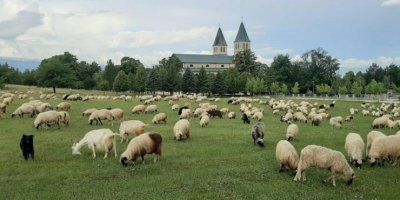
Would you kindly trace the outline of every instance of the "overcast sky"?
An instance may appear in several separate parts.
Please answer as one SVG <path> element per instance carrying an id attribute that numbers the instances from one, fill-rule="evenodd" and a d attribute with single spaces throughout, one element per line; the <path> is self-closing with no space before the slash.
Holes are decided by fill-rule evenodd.
<path id="1" fill-rule="evenodd" d="M 211 53 L 213 40 L 220 24 L 227 41 L 229 52 L 233 53 L 233 41 L 242 18 L 252 43 L 252 48 L 260 61 L 269 64 L 277 53 L 288 53 L 294 60 L 306 51 L 320 46 L 341 61 L 341 72 L 352 70 L 363 70 L 373 61 L 384 66 L 393 63 L 400 64 L 400 0 L 254 0 L 250 1 L 238 0 L 168 0 L 144 0 L 140 1 L 122 0 L 0 0 L 0 56 L 25 59 L 41 59 L 68 51 L 78 56 L 79 60 L 94 61 L 103 64 L 110 58 L 118 64 L 122 56 L 129 56 L 140 59 L 147 67 L 155 64 L 163 57 L 176 53 Z"/>

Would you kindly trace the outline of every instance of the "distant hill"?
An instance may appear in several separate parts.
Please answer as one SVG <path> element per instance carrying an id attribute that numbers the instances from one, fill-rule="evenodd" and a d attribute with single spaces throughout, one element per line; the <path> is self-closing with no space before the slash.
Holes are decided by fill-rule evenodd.
<path id="1" fill-rule="evenodd" d="M 38 60 L 32 60 L 26 59 L 14 58 L 0 57 L 0 64 L 3 64 L 8 63 L 8 65 L 9 65 L 20 70 L 22 72 L 27 69 L 34 69 L 38 67 L 40 63 L 40 61 Z"/>

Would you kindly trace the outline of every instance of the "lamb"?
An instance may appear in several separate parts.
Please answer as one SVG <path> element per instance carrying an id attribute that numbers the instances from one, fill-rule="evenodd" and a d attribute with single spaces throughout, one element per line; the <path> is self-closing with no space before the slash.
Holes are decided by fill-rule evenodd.
<path id="1" fill-rule="evenodd" d="M 144 157 L 147 154 L 153 154 L 153 153 L 157 155 L 154 161 L 155 162 L 156 162 L 160 159 L 162 152 L 162 138 L 160 134 L 152 132 L 148 132 L 150 133 L 145 133 L 132 139 L 129 143 L 126 150 L 121 154 L 120 161 L 122 165 L 126 167 L 127 166 L 129 161 L 132 161 L 134 165 L 137 158 L 140 156 L 143 164 L 145 160 Z"/>
<path id="2" fill-rule="evenodd" d="M 332 117 L 329 122 L 332 127 L 335 128 L 340 128 L 342 127 L 343 119 L 343 118 L 339 116 L 337 117 Z"/>
<path id="3" fill-rule="evenodd" d="M 157 112 L 157 105 L 150 105 L 148 106 L 147 106 L 144 112 L 145 113 L 153 113 Z"/>
<path id="4" fill-rule="evenodd" d="M 60 128 L 60 124 L 61 116 L 56 112 L 58 111 L 45 111 L 47 112 L 39 113 L 34 121 L 34 126 L 37 130 L 44 124 L 48 125 L 50 124 L 54 124 L 58 126 L 58 128 Z"/>
<path id="5" fill-rule="evenodd" d="M 155 115 L 152 120 L 152 123 L 157 124 L 161 123 L 162 122 L 166 123 L 167 117 L 168 116 L 164 113 L 159 113 Z"/>
<path id="6" fill-rule="evenodd" d="M 349 133 L 346 138 L 345 143 L 345 148 L 347 153 L 350 158 L 350 163 L 354 164 L 357 168 L 361 169 L 362 165 L 363 154 L 365 146 L 364 142 L 360 135 L 356 133 Z"/>
<path id="7" fill-rule="evenodd" d="M 366 154 L 364 155 L 368 156 L 369 155 L 368 153 L 370 149 L 373 142 L 374 141 L 379 137 L 383 137 L 387 136 L 383 133 L 379 131 L 372 131 L 368 133 L 367 137 Z"/>
<path id="8" fill-rule="evenodd" d="M 71 107 L 71 104 L 67 102 L 62 102 L 60 103 L 56 106 L 57 111 L 58 110 L 68 111 Z"/>
<path id="9" fill-rule="evenodd" d="M 92 108 L 85 110 L 82 114 L 82 116 L 90 116 L 93 112 L 97 110 L 96 108 Z"/>
<path id="10" fill-rule="evenodd" d="M 140 104 L 141 105 L 137 105 L 132 109 L 131 113 L 132 111 L 132 114 L 139 114 L 144 112 L 146 107 L 144 105 Z"/>
<path id="11" fill-rule="evenodd" d="M 32 105 L 26 104 L 25 104 L 21 106 L 16 109 L 11 115 L 12 118 L 18 115 L 18 116 L 22 118 L 25 114 L 29 115 L 30 117 L 34 117 L 36 113 L 35 109 Z"/>
<path id="12" fill-rule="evenodd" d="M 297 125 L 295 124 L 290 124 L 287 129 L 286 134 L 286 138 L 289 142 L 290 141 L 294 139 L 297 138 L 298 132 L 299 134 L 299 129 Z"/>
<path id="13" fill-rule="evenodd" d="M 60 123 L 64 123 L 62 124 L 69 126 L 70 118 L 70 116 L 68 112 L 64 111 L 58 111 L 60 112 L 56 112 L 60 115 Z"/>
<path id="14" fill-rule="evenodd" d="M 235 119 L 236 117 L 236 116 L 235 112 L 229 112 L 228 114 L 228 118 L 231 119 Z"/>
<path id="15" fill-rule="evenodd" d="M 243 112 L 242 116 L 241 120 L 242 119 L 244 124 L 247 124 L 245 123 L 250 124 L 250 120 L 247 114 L 245 112 L 244 114 Z"/>
<path id="16" fill-rule="evenodd" d="M 400 156 L 400 135 L 396 134 L 397 135 L 391 135 L 384 137 L 379 137 L 375 139 L 371 145 L 370 151 L 369 152 L 369 156 L 371 165 L 375 165 L 377 161 L 380 165 L 384 166 L 383 165 L 384 161 L 390 159 L 394 160 L 396 165 L 397 161 L 397 160 Z"/>
<path id="17" fill-rule="evenodd" d="M 253 118 L 254 119 L 259 120 L 257 121 L 261 121 L 263 117 L 263 113 L 259 111 L 258 111 L 254 113 Z"/>
<path id="18" fill-rule="evenodd" d="M 203 127 L 207 126 L 209 124 L 210 118 L 207 114 L 203 114 L 200 119 L 200 126 Z"/>
<path id="19" fill-rule="evenodd" d="M 264 147 L 264 132 L 265 126 L 262 122 L 258 122 L 257 124 L 253 126 L 252 131 L 252 136 L 254 145 L 256 145 L 256 142 L 260 147 Z"/>
<path id="20" fill-rule="evenodd" d="M 96 125 L 100 122 L 101 125 L 103 125 L 102 121 L 100 120 L 107 120 L 112 123 L 110 124 L 113 126 L 112 120 L 114 119 L 110 110 L 104 109 L 100 109 L 102 110 L 97 110 L 92 113 L 89 117 L 88 121 L 91 126 L 93 123 L 93 121 L 96 121 Z"/>
<path id="21" fill-rule="evenodd" d="M 284 171 L 285 170 L 290 170 L 294 173 L 296 172 L 298 164 L 299 158 L 296 150 L 293 145 L 289 142 L 285 140 L 281 140 L 277 143 L 276 148 L 276 158 L 280 165 L 280 169 L 279 171 L 280 173 Z"/>
<path id="22" fill-rule="evenodd" d="M 81 152 L 79 151 L 83 146 L 87 145 L 90 150 L 91 148 L 92 152 L 93 158 L 96 158 L 96 152 L 95 154 L 96 149 L 99 150 L 104 150 L 105 152 L 104 159 L 107 158 L 109 152 L 112 150 L 114 151 L 115 157 L 117 157 L 116 144 L 115 137 L 117 134 L 112 132 L 110 129 L 99 129 L 95 130 L 92 130 L 86 133 L 84 137 L 78 142 L 73 144 L 72 149 L 72 155 L 81 155 Z"/>
<path id="23" fill-rule="evenodd" d="M 121 142 L 126 141 L 128 141 L 128 136 L 130 135 L 134 136 L 138 136 L 144 133 L 145 132 L 145 128 L 149 125 L 148 124 L 144 124 L 142 121 L 136 120 L 130 120 L 128 121 L 124 121 L 120 124 L 119 133 L 119 134 L 121 138 Z"/>
<path id="24" fill-rule="evenodd" d="M 355 173 L 348 163 L 345 157 L 341 152 L 329 149 L 325 147 L 314 145 L 309 145 L 302 149 L 300 154 L 300 158 L 298 164 L 297 171 L 296 175 L 294 179 L 295 181 L 306 180 L 305 170 L 311 167 L 316 167 L 322 169 L 326 169 L 330 171 L 332 175 L 327 179 L 323 181 L 326 182 L 332 179 L 333 186 L 336 186 L 335 179 L 335 175 L 339 175 L 343 176 L 346 180 L 348 185 L 351 185 L 355 177 Z"/>
<path id="25" fill-rule="evenodd" d="M 189 139 L 190 135 L 190 124 L 188 120 L 186 119 L 182 119 L 177 122 L 176 123 L 173 128 L 174 135 L 174 139 L 180 141 L 178 140 Z"/>
<path id="26" fill-rule="evenodd" d="M 110 111 L 112 115 L 113 119 L 117 119 L 121 121 L 123 120 L 124 116 L 124 112 L 123 110 L 119 108 L 114 108 L 116 109 L 111 109 Z"/>

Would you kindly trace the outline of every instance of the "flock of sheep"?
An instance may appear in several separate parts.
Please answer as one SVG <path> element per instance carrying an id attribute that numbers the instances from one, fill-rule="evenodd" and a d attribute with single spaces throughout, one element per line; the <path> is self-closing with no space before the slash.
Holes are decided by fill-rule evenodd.
<path id="1" fill-rule="evenodd" d="M 381 132 L 373 130 L 367 136 L 367 146 L 362 137 L 356 133 L 349 133 L 345 139 L 345 149 L 348 155 L 348 159 L 339 151 L 316 145 L 308 145 L 302 149 L 299 156 L 295 148 L 290 142 L 300 138 L 300 129 L 295 123 L 309 123 L 313 126 L 318 126 L 326 120 L 335 129 L 341 128 L 345 122 L 349 122 L 359 115 L 359 110 L 351 107 L 344 121 L 342 116 L 331 116 L 330 110 L 335 108 L 335 101 L 328 105 L 303 101 L 296 103 L 292 100 L 281 100 L 269 99 L 268 101 L 254 98 L 232 97 L 226 102 L 231 105 L 240 105 L 241 119 L 245 123 L 250 123 L 250 119 L 259 121 L 250 129 L 254 144 L 264 147 L 265 126 L 262 122 L 264 115 L 264 110 L 261 106 L 268 106 L 272 108 L 272 115 L 280 115 L 280 122 L 288 124 L 286 134 L 286 140 L 279 141 L 276 146 L 276 158 L 280 165 L 280 172 L 287 171 L 293 172 L 295 181 L 306 180 L 305 171 L 313 167 L 329 170 L 332 174 L 325 182 L 332 180 L 332 184 L 336 186 L 335 179 L 337 175 L 343 177 L 350 185 L 355 177 L 355 173 L 350 164 L 360 168 L 367 158 L 371 164 L 383 165 L 385 161 L 396 164 L 400 154 L 400 131 L 396 134 L 387 136 Z M 102 125 L 106 119 L 112 126 L 115 119 L 120 121 L 119 133 L 115 133 L 108 129 L 98 129 L 88 132 L 80 141 L 73 144 L 72 149 L 72 155 L 80 155 L 80 149 L 86 145 L 91 150 L 95 159 L 97 149 L 105 152 L 104 159 L 111 150 L 117 158 L 118 154 L 116 150 L 116 136 L 120 137 L 122 142 L 127 142 L 129 137 L 133 137 L 128 144 L 126 149 L 120 156 L 120 163 L 126 167 L 130 161 L 134 164 L 137 158 L 141 157 L 143 163 L 145 154 L 157 154 L 155 161 L 160 158 L 162 151 L 162 136 L 158 133 L 146 131 L 148 124 L 138 120 L 132 120 L 124 121 L 124 110 L 119 108 L 111 108 L 103 109 L 91 108 L 82 112 L 82 116 L 88 117 L 88 125 Z M 180 118 L 172 128 L 175 140 L 186 140 L 190 138 L 190 123 L 193 122 L 192 118 L 199 118 L 199 126 L 206 127 L 214 117 L 223 118 L 224 114 L 230 119 L 236 119 L 236 113 L 226 108 L 220 108 L 212 102 L 222 101 L 218 98 L 208 98 L 203 96 L 187 95 L 177 95 L 164 97 L 158 96 L 147 95 L 135 97 L 143 103 L 133 107 L 131 114 L 155 114 L 151 122 L 154 124 L 167 123 L 167 114 L 159 111 L 156 102 L 164 100 L 168 102 L 172 110 L 177 112 Z M 27 115 L 31 117 L 36 117 L 33 124 L 35 128 L 69 126 L 70 117 L 67 111 L 71 109 L 71 103 L 63 102 L 54 107 L 48 103 L 32 99 L 28 102 L 23 104 L 12 113 L 11 117 L 23 117 Z M 397 104 L 382 103 L 379 107 L 366 103 L 361 103 L 362 116 L 375 116 L 370 128 L 400 128 L 400 120 L 394 121 L 395 118 L 400 116 L 400 108 Z M 129 101 L 134 97 L 122 95 L 117 97 L 103 96 L 97 96 L 63 95 L 63 100 L 86 101 L 90 99 L 118 99 Z M 6 107 L 16 98 L 16 94 L 8 93 L 3 93 L 0 97 L 3 101 L 0 105 L 0 115 L 6 113 Z M 182 106 L 177 103 L 180 99 L 185 99 L 197 102 L 198 106 L 192 109 L 188 103 Z M 57 98 L 53 95 L 40 95 L 41 99 Z M 27 99 L 30 94 L 19 94 L 18 98 Z"/>

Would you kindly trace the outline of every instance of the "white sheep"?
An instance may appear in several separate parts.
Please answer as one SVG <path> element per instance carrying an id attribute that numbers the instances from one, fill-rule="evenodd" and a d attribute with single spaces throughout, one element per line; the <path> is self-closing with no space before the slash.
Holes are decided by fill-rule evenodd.
<path id="1" fill-rule="evenodd" d="M 144 112 L 146 107 L 144 105 L 140 104 L 141 105 L 137 105 L 132 109 L 131 113 L 132 111 L 132 114 L 139 114 Z"/>
<path id="2" fill-rule="evenodd" d="M 70 118 L 70 116 L 68 112 L 64 111 L 58 111 L 60 112 L 56 112 L 60 115 L 60 123 L 64 123 L 62 124 L 69 126 Z"/>
<path id="3" fill-rule="evenodd" d="M 175 105 L 172 105 L 171 109 L 174 111 L 175 111 L 179 109 L 179 105 L 177 104 L 173 104 Z"/>
<path id="4" fill-rule="evenodd" d="M 228 119 L 235 119 L 236 117 L 236 116 L 235 112 L 229 112 L 228 115 Z"/>
<path id="5" fill-rule="evenodd" d="M 123 166 L 127 166 L 129 161 L 133 162 L 133 166 L 134 165 L 137 158 L 141 156 L 142 162 L 143 164 L 145 160 L 144 157 L 147 154 L 153 154 L 153 153 L 157 155 L 153 162 L 155 162 L 159 160 L 162 154 L 162 138 L 160 134 L 151 132 L 149 133 L 145 133 L 132 139 L 129 143 L 126 150 L 121 154 L 120 161 Z"/>
<path id="6" fill-rule="evenodd" d="M 200 121 L 200 126 L 203 127 L 207 126 L 209 124 L 210 118 L 207 114 L 205 114 L 201 116 Z"/>
<path id="7" fill-rule="evenodd" d="M 276 158 L 280 165 L 280 169 L 279 172 L 283 172 L 285 170 L 290 170 L 294 173 L 296 171 L 299 159 L 297 152 L 293 145 L 289 142 L 285 140 L 281 140 L 277 143 L 276 148 Z"/>
<path id="8" fill-rule="evenodd" d="M 341 128 L 342 126 L 343 120 L 344 119 L 340 116 L 336 117 L 333 117 L 329 120 L 329 124 L 334 128 Z"/>
<path id="9" fill-rule="evenodd" d="M 227 114 L 229 111 L 229 109 L 227 108 L 221 108 L 220 110 L 223 114 Z"/>
<path id="10" fill-rule="evenodd" d="M 373 129 L 378 128 L 382 128 L 387 127 L 389 118 L 385 116 L 381 116 L 383 117 L 379 117 L 373 120 L 372 127 Z"/>
<path id="11" fill-rule="evenodd" d="M 110 111 L 113 117 L 113 119 L 116 119 L 122 121 L 124 117 L 124 112 L 123 110 L 119 108 L 114 108 L 116 109 L 111 109 Z"/>
<path id="12" fill-rule="evenodd" d="M 104 150 L 105 152 L 104 159 L 107 158 L 109 152 L 113 149 L 116 158 L 117 156 L 115 137 L 117 134 L 112 132 L 110 129 L 96 129 L 98 130 L 93 130 L 86 133 L 84 137 L 78 142 L 73 144 L 72 149 L 72 155 L 81 155 L 80 149 L 84 146 L 88 146 L 88 148 L 92 150 L 92 154 L 94 159 L 96 156 L 96 152 L 95 154 L 96 149 L 99 150 Z"/>
<path id="13" fill-rule="evenodd" d="M 62 102 L 60 103 L 56 106 L 57 111 L 58 110 L 68 111 L 71 107 L 71 104 L 67 102 Z"/>
<path id="14" fill-rule="evenodd" d="M 157 105 L 150 105 L 148 106 L 147 106 L 144 112 L 147 113 L 152 113 L 157 112 Z"/>
<path id="15" fill-rule="evenodd" d="M 387 136 L 383 133 L 379 131 L 372 131 L 368 133 L 367 138 L 366 153 L 365 155 L 367 156 L 369 155 L 368 153 L 370 149 L 371 145 L 376 138 L 380 137 L 384 137 Z"/>
<path id="16" fill-rule="evenodd" d="M 161 123 L 162 122 L 166 123 L 167 117 L 168 116 L 164 113 L 159 113 L 155 115 L 152 120 L 152 123 L 157 124 Z"/>
<path id="17" fill-rule="evenodd" d="M 36 112 L 35 108 L 31 105 L 29 104 L 26 104 L 22 105 L 15 110 L 11 115 L 12 118 L 18 115 L 18 116 L 23 117 L 25 114 L 30 116 L 33 117 L 35 116 Z"/>
<path id="18" fill-rule="evenodd" d="M 82 111 L 82 116 L 90 116 L 93 112 L 97 110 L 96 108 L 91 108 L 89 109 L 88 109 L 83 112 Z"/>
<path id="19" fill-rule="evenodd" d="M 362 165 L 363 154 L 365 146 L 364 142 L 360 135 L 356 133 L 350 133 L 346 136 L 345 145 L 345 149 L 347 153 L 350 158 L 350 163 L 356 164 L 355 165 L 356 167 L 360 169 Z"/>
<path id="20" fill-rule="evenodd" d="M 144 124 L 142 121 L 136 120 L 131 120 L 127 121 L 123 121 L 120 125 L 119 132 L 121 138 L 121 142 L 126 141 L 128 141 L 128 135 L 137 136 L 144 133 L 145 132 L 145 128 L 149 125 L 148 124 Z"/>
<path id="21" fill-rule="evenodd" d="M 202 114 L 206 112 L 206 110 L 202 108 L 196 108 L 194 112 L 194 117 L 201 116 Z"/>
<path id="22" fill-rule="evenodd" d="M 37 130 L 38 129 L 44 124 L 47 125 L 54 124 L 58 126 L 59 129 L 60 127 L 60 120 L 61 116 L 56 112 L 58 111 L 47 111 L 38 114 L 34 121 L 34 126 Z"/>
<path id="23" fill-rule="evenodd" d="M 53 110 L 53 106 L 52 108 L 51 104 L 47 103 L 40 103 L 39 105 L 38 103 L 36 108 L 39 113 L 49 111 L 49 110 Z"/>
<path id="24" fill-rule="evenodd" d="M 254 113 L 253 118 L 254 119 L 259 120 L 257 121 L 261 121 L 263 118 L 263 113 L 259 111 L 258 111 Z"/>
<path id="25" fill-rule="evenodd" d="M 400 156 L 400 135 L 395 134 L 397 135 L 391 135 L 384 137 L 379 137 L 374 140 L 371 145 L 369 152 L 370 163 L 373 165 L 378 161 L 381 166 L 385 160 L 391 159 L 395 161 L 394 165 L 395 164 L 397 163 L 397 160 Z"/>
<path id="26" fill-rule="evenodd" d="M 181 115 L 180 114 L 180 119 L 190 119 L 191 115 L 191 110 L 189 109 L 183 109 Z"/>
<path id="27" fill-rule="evenodd" d="M 335 175 L 341 175 L 347 180 L 347 184 L 350 185 L 355 177 L 355 173 L 348 163 L 345 157 L 341 152 L 329 149 L 325 147 L 314 145 L 309 145 L 302 149 L 300 154 L 300 158 L 298 164 L 297 171 L 296 175 L 294 179 L 295 181 L 306 180 L 305 170 L 312 167 L 316 167 L 322 169 L 326 169 L 328 170 L 333 174 L 323 182 L 326 182 L 332 179 L 333 186 L 336 186 L 335 179 Z"/>
<path id="28" fill-rule="evenodd" d="M 101 125 L 103 125 L 102 121 L 100 120 L 107 120 L 112 123 L 111 124 L 113 127 L 113 123 L 112 120 L 114 119 L 110 110 L 104 109 L 100 109 L 102 110 L 97 110 L 92 113 L 89 117 L 88 121 L 91 126 L 93 123 L 93 121 L 96 121 L 96 125 L 100 122 Z"/>
<path id="29" fill-rule="evenodd" d="M 298 132 L 299 134 L 299 129 L 297 125 L 295 124 L 290 124 L 287 128 L 286 134 L 286 138 L 289 142 L 290 141 L 297 138 Z"/>
<path id="30" fill-rule="evenodd" d="M 188 120 L 186 119 L 181 119 L 174 125 L 173 129 L 174 135 L 175 140 L 189 139 L 190 135 L 190 124 Z"/>

